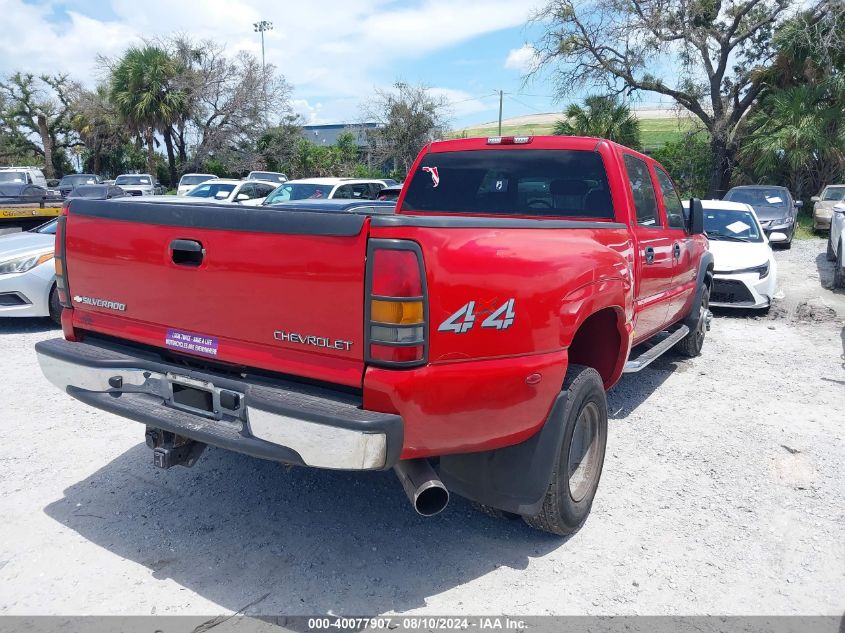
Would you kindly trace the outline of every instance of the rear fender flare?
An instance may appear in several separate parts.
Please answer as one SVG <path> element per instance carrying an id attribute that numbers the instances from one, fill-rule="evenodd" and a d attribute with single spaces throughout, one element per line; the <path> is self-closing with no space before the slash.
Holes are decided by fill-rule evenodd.
<path id="1" fill-rule="evenodd" d="M 691 330 L 695 328 L 698 322 L 698 314 L 695 308 L 700 305 L 704 288 L 712 282 L 714 266 L 714 257 L 711 252 L 707 251 L 702 254 L 696 280 L 696 291 L 688 314 L 684 319 L 683 324 L 688 326 Z"/>

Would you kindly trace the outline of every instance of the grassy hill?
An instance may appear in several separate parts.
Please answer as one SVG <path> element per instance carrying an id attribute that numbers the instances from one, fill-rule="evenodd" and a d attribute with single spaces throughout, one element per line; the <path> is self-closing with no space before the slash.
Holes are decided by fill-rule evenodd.
<path id="1" fill-rule="evenodd" d="M 639 116 L 642 141 L 645 149 L 652 150 L 662 146 L 667 142 L 679 139 L 687 131 L 694 128 L 694 121 L 687 117 L 677 117 L 661 113 L 655 113 L 648 111 Z M 559 112 L 540 115 L 533 115 L 503 120 L 502 135 L 547 135 L 552 134 L 555 121 L 563 116 Z M 494 136 L 498 134 L 498 123 L 492 122 L 453 131 L 453 136 L 465 135 L 470 137 L 477 136 Z"/>

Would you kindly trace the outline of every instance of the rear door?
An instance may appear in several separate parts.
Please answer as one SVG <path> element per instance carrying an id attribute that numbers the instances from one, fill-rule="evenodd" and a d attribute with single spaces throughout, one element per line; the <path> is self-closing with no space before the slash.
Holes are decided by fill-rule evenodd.
<path id="1" fill-rule="evenodd" d="M 632 204 L 636 211 L 636 223 L 632 227 L 637 247 L 637 258 L 638 282 L 636 290 L 637 316 L 634 334 L 635 344 L 662 329 L 666 321 L 671 299 L 670 291 L 674 272 L 673 239 L 666 230 L 664 218 L 657 200 L 656 189 L 650 169 L 645 161 L 631 154 L 624 154 L 624 161 L 629 181 Z"/>
<path id="2" fill-rule="evenodd" d="M 672 295 L 667 316 L 667 323 L 674 322 L 686 314 L 695 291 L 697 278 L 696 255 L 696 243 L 688 233 L 685 225 L 683 208 L 680 197 L 671 179 L 661 167 L 654 165 L 659 194 L 660 203 L 667 219 L 667 234 L 672 238 L 673 277 L 670 291 Z"/>
<path id="3" fill-rule="evenodd" d="M 75 327 L 161 348 L 177 354 L 360 387 L 363 374 L 364 287 L 368 218 L 360 215 L 278 211 L 256 207 L 203 204 L 170 204 L 129 201 L 96 201 L 77 199 L 70 204 L 66 235 L 67 270 Z"/>

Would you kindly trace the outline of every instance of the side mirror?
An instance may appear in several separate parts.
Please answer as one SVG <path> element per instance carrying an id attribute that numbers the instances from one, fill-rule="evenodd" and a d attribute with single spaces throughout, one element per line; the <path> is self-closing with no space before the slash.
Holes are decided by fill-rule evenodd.
<path id="1" fill-rule="evenodd" d="M 798 209 L 799 208 L 803 207 L 803 201 L 799 200 L 797 200 L 795 201 L 795 205 Z"/>
<path id="2" fill-rule="evenodd" d="M 688 227 L 689 233 L 695 235 L 704 233 L 704 215 L 703 206 L 700 199 L 692 198 L 690 202 L 689 226 Z"/>
<path id="3" fill-rule="evenodd" d="M 248 200 L 250 199 L 248 195 L 243 193 L 239 193 L 236 197 L 236 201 L 241 201 Z"/>
<path id="4" fill-rule="evenodd" d="M 841 205 L 834 206 L 833 211 L 835 213 L 841 214 L 845 214 L 845 205 Z"/>
<path id="5" fill-rule="evenodd" d="M 820 201 L 820 197 L 818 196 L 812 196 L 810 200 L 812 201 L 810 202 L 818 202 Z"/>
<path id="6" fill-rule="evenodd" d="M 788 241 L 788 237 L 785 233 L 779 232 L 772 232 L 768 237 L 770 243 L 782 243 Z"/>

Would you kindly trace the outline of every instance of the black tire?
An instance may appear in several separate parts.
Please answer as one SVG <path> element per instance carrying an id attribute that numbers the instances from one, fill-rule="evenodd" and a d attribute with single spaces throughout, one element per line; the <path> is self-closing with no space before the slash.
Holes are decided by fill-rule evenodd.
<path id="1" fill-rule="evenodd" d="M 588 517 L 601 476 L 607 441 L 607 405 L 602 379 L 594 368 L 570 364 L 563 389 L 569 392 L 565 409 L 562 414 L 564 429 L 563 438 L 541 510 L 535 515 L 522 517 L 533 528 L 561 536 L 573 533 L 581 527 Z"/>
<path id="2" fill-rule="evenodd" d="M 56 324 L 61 325 L 61 319 L 62 307 L 59 302 L 57 290 L 56 286 L 54 284 L 49 296 L 49 316 Z"/>
<path id="3" fill-rule="evenodd" d="M 477 511 L 492 517 L 499 519 L 511 520 L 520 518 L 519 514 L 506 511 L 473 501 L 471 504 L 473 508 Z"/>
<path id="4" fill-rule="evenodd" d="M 833 248 L 831 236 L 832 235 L 828 234 L 827 246 L 826 257 L 828 261 L 836 261 L 836 254 Z"/>
<path id="5" fill-rule="evenodd" d="M 707 314 L 709 311 L 709 305 L 710 289 L 709 285 L 705 285 L 703 290 L 701 299 L 698 306 L 699 314 L 695 325 L 685 337 L 674 346 L 677 352 L 686 357 L 691 358 L 699 356 L 703 347 L 707 329 Z"/>
<path id="6" fill-rule="evenodd" d="M 836 260 L 834 265 L 833 288 L 838 289 L 845 288 L 845 270 L 843 270 L 843 266 L 845 266 L 845 256 L 843 256 L 843 250 L 845 246 L 841 240 L 838 246 Z"/>

